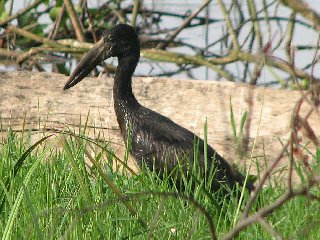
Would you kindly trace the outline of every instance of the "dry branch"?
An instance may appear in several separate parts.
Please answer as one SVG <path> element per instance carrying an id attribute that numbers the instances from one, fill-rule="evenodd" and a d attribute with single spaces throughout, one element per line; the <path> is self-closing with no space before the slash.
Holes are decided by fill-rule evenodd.
<path id="1" fill-rule="evenodd" d="M 8 31 L 11 32 L 18 34 L 24 37 L 35 41 L 38 42 L 45 44 L 51 47 L 57 47 L 62 46 L 57 42 L 53 40 L 51 40 L 47 38 L 40 37 L 37 35 L 23 29 L 16 27 L 12 25 L 8 27 Z"/>
<path id="2" fill-rule="evenodd" d="M 304 157 L 299 145 L 298 131 L 307 132 L 307 137 L 314 142 L 314 146 L 318 146 L 318 141 L 311 126 L 307 123 L 308 119 L 317 107 L 309 103 L 310 110 L 303 118 L 299 116 L 299 112 L 304 101 L 308 102 L 307 97 L 314 91 L 310 90 L 306 93 L 302 92 L 302 96 L 297 102 L 292 115 L 292 124 L 290 137 L 278 156 L 268 167 L 263 174 L 260 181 L 257 186 L 246 205 L 239 222 L 235 226 L 230 232 L 225 235 L 223 239 L 232 239 L 238 235 L 238 233 L 250 225 L 259 222 L 278 239 L 283 239 L 267 222 L 264 218 L 269 215 L 285 203 L 293 198 L 297 196 L 305 196 L 310 199 L 319 201 L 320 197 L 316 196 L 311 193 L 312 187 L 320 185 L 320 176 L 317 175 L 309 165 L 309 164 L 302 161 L 306 170 L 307 178 L 307 184 L 303 183 L 295 190 L 292 184 L 293 166 L 294 157 L 293 159 L 294 151 L 300 154 L 296 157 L 299 159 Z M 254 202 L 262 190 L 262 188 L 268 178 L 283 158 L 284 152 L 290 150 L 289 157 L 290 158 L 287 189 L 285 193 L 267 206 L 258 210 L 251 215 L 248 214 Z"/>
<path id="3" fill-rule="evenodd" d="M 255 0 L 250 0 L 248 1 L 249 7 L 249 9 L 251 17 L 254 30 L 256 36 L 257 36 L 258 45 L 261 49 L 263 44 L 262 40 L 262 36 L 260 28 L 259 21 L 257 21 L 257 12 L 256 7 L 254 1 Z"/>
<path id="4" fill-rule="evenodd" d="M 195 17 L 211 2 L 211 0 L 207 0 L 194 12 L 182 23 L 180 27 L 175 30 L 173 34 L 167 36 L 164 41 L 157 46 L 158 49 L 164 49 L 167 45 L 169 43 L 186 27 L 191 21 Z"/>
<path id="5" fill-rule="evenodd" d="M 229 80 L 234 79 L 229 75 L 222 73 L 223 70 L 214 65 L 228 64 L 237 61 L 247 61 L 252 63 L 261 64 L 261 60 L 265 64 L 269 66 L 274 67 L 283 71 L 289 74 L 292 74 L 292 67 L 286 62 L 276 58 L 263 53 L 251 53 L 243 51 L 237 52 L 236 50 L 231 52 L 230 54 L 224 57 L 210 58 L 204 59 L 206 58 L 184 54 L 176 53 L 158 49 L 150 49 L 142 51 L 142 56 L 151 59 L 159 61 L 163 61 L 175 63 L 180 65 L 183 64 L 189 64 L 202 65 L 207 66 L 215 71 L 222 76 Z M 298 78 L 303 79 L 312 80 L 310 79 L 318 80 L 301 69 L 295 68 L 294 70 L 295 74 Z"/>
<path id="6" fill-rule="evenodd" d="M 9 50 L 1 48 L 0 49 L 0 56 L 2 56 L 8 58 L 12 57 L 14 59 L 16 58 L 18 54 L 14 51 Z"/>
<path id="7" fill-rule="evenodd" d="M 304 10 L 294 10 L 290 18 L 285 18 L 277 16 L 272 17 L 268 16 L 271 7 L 275 5 L 277 0 L 269 2 L 263 1 L 263 9 L 258 9 L 254 0 L 248 0 L 247 10 L 237 2 L 234 2 L 228 11 L 223 0 L 217 1 L 225 18 L 227 34 L 212 43 L 208 43 L 204 49 L 186 44 L 182 41 L 178 46 L 185 46 L 193 50 L 196 54 L 179 54 L 153 49 L 143 51 L 142 55 L 147 58 L 155 60 L 172 62 L 182 66 L 187 64 L 195 66 L 206 66 L 214 71 L 220 76 L 231 81 L 235 81 L 235 77 L 226 69 L 225 65 L 236 62 L 244 64 L 243 75 L 237 78 L 254 85 L 258 83 L 261 71 L 265 65 L 278 69 L 286 73 L 290 77 L 295 74 L 299 80 L 304 79 L 309 80 L 309 82 L 318 80 L 319 76 L 313 77 L 312 63 L 303 67 L 295 68 L 294 51 L 292 50 L 291 41 L 294 37 L 295 24 L 303 24 L 304 27 L 311 27 L 300 20 L 295 18 L 295 12 L 310 10 L 302 1 L 281 1 L 289 6 L 300 3 L 304 6 Z M 107 19 L 111 19 L 112 24 L 114 21 L 126 22 L 127 14 L 132 13 L 132 25 L 136 20 L 137 14 L 141 13 L 141 18 L 147 18 L 153 14 L 158 14 L 159 20 L 162 15 L 176 16 L 180 18 L 185 18 L 184 23 L 171 34 L 167 36 L 165 41 L 160 43 L 156 42 L 157 47 L 164 47 L 171 41 L 184 29 L 191 26 L 190 24 L 191 20 L 196 19 L 198 25 L 202 25 L 208 22 L 212 23 L 221 22 L 221 19 L 207 19 L 203 17 L 198 17 L 197 14 L 210 3 L 210 0 L 206 0 L 199 8 L 189 16 L 163 12 L 151 11 L 138 6 L 141 1 L 137 0 L 134 5 L 123 10 L 111 10 Z M 97 29 L 94 19 L 81 23 L 71 5 L 71 0 L 65 0 L 66 7 L 69 13 L 77 38 L 84 42 L 82 24 L 89 24 L 89 29 L 96 42 L 96 31 L 92 30 L 94 25 Z M 11 26 L 7 30 L 21 35 L 22 36 L 47 45 L 51 48 L 58 47 L 57 42 L 51 41 L 47 38 L 40 37 L 23 28 Z M 270 20 L 283 23 L 283 21 L 288 22 L 286 34 L 283 32 L 275 45 L 271 40 L 272 34 L 270 24 Z M 265 40 L 265 35 L 262 34 L 260 27 L 262 21 L 266 22 L 268 26 L 268 33 L 269 38 L 264 46 L 262 45 Z M 285 47 L 287 56 L 284 60 L 274 57 L 278 54 L 273 52 L 279 47 Z M 42 52 L 42 46 L 38 49 L 33 49 L 25 53 L 19 58 L 19 62 L 24 61 L 26 57 L 34 55 L 37 51 Z M 252 25 L 252 31 L 245 36 L 240 36 L 245 40 L 240 42 L 239 34 L 245 29 L 248 23 Z M 211 52 L 209 48 L 216 44 L 221 44 L 221 55 Z M 54 36 L 57 32 L 62 15 L 62 12 L 55 22 L 54 28 L 50 37 Z M 239 22 L 234 21 L 232 22 L 229 15 L 234 12 L 238 12 L 240 18 Z M 62 46 L 58 46 L 65 52 L 79 52 L 74 49 L 66 51 L 66 45 Z M 245 18 L 240 10 L 245 10 L 249 12 L 249 18 Z M 159 34 L 164 33 L 163 29 L 156 28 Z M 318 62 L 320 58 L 315 58 L 314 63 Z M 83 10 L 88 15 L 88 8 Z M 152 24 L 148 29 L 154 29 Z M 319 46 L 314 46 L 316 52 Z M 301 50 L 297 46 L 296 51 Z M 272 50 L 271 44 L 274 46 Z M 250 66 L 254 65 L 254 69 Z M 297 80 L 294 84 L 298 84 Z M 265 16 L 260 16 L 264 13 Z M 269 49 L 268 52 L 264 49 Z"/>
<path id="8" fill-rule="evenodd" d="M 186 54 L 180 54 L 158 49 L 145 49 L 147 50 L 142 50 L 141 55 L 146 58 L 158 61 L 162 61 L 175 63 L 179 65 L 190 64 L 192 64 L 198 66 L 207 66 L 207 67 L 212 69 L 218 73 L 218 74 L 227 79 L 230 81 L 234 81 L 234 78 L 227 72 L 215 64 L 200 56 L 194 56 Z"/>
<path id="9" fill-rule="evenodd" d="M 80 23 L 78 19 L 78 17 L 74 9 L 73 5 L 70 0 L 64 0 L 64 3 L 67 10 L 73 26 L 74 27 L 77 38 L 80 42 L 85 42 L 85 37 L 83 31 L 83 30 Z"/>
<path id="10" fill-rule="evenodd" d="M 281 3 L 289 7 L 295 11 L 295 12 L 299 13 L 314 24 L 315 28 L 319 31 L 320 31 L 320 17 L 318 13 L 309 7 L 307 3 L 306 3 L 301 0 L 279 0 Z"/>
<path id="11" fill-rule="evenodd" d="M 299 196 L 305 196 L 313 200 L 320 201 L 319 197 L 315 196 L 310 193 L 311 188 L 320 184 L 320 177 L 314 177 L 314 178 L 310 180 L 307 186 L 304 186 L 294 191 L 288 191 L 284 193 L 281 197 L 277 198 L 274 202 L 267 206 L 259 210 L 250 216 L 239 221 L 233 229 L 223 237 L 223 240 L 230 240 L 235 238 L 239 233 L 241 231 L 250 225 L 254 223 L 259 222 L 259 219 L 267 217 L 269 215 L 279 208 L 284 204 L 293 198 Z"/>
<path id="12" fill-rule="evenodd" d="M 63 3 L 62 7 L 61 5 L 61 10 L 58 16 L 59 17 L 56 17 L 53 28 L 49 34 L 48 37 L 50 39 L 55 39 L 56 36 L 58 32 L 59 28 L 60 25 L 63 18 L 65 14 L 65 4 Z"/>
<path id="13" fill-rule="evenodd" d="M 134 3 L 134 5 L 132 11 L 132 17 L 131 24 L 134 28 L 136 26 L 136 22 L 137 16 L 140 6 L 140 0 L 135 0 Z"/>
<path id="14" fill-rule="evenodd" d="M 1 21 L 0 22 L 0 27 L 6 24 L 11 21 L 27 12 L 32 9 L 37 7 L 42 1 L 43 0 L 38 0 L 33 3 L 29 5 L 23 9 L 19 10 L 16 14 L 12 15 Z"/>
<path id="15" fill-rule="evenodd" d="M 34 47 L 25 52 L 21 53 L 16 59 L 17 64 L 21 64 L 29 58 L 35 55 L 45 52 L 57 52 L 62 53 L 60 52 L 67 53 L 83 53 L 84 51 L 84 50 L 80 48 L 62 47 L 58 47 L 54 48 L 50 47 Z"/>
<path id="16" fill-rule="evenodd" d="M 222 0 L 218 0 L 218 2 L 222 11 L 222 12 L 224 15 L 225 19 L 229 34 L 231 37 L 233 43 L 233 47 L 235 52 L 239 50 L 240 48 L 237 37 L 235 33 L 235 31 L 232 23 L 230 19 L 230 17 L 226 9 L 225 5 Z"/>

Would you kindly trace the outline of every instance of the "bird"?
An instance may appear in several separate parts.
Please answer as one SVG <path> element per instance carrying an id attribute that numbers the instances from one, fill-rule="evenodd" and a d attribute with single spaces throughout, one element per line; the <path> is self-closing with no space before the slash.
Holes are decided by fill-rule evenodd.
<path id="1" fill-rule="evenodd" d="M 138 36 L 135 30 L 132 26 L 125 24 L 119 24 L 105 31 L 101 38 L 80 61 L 64 86 L 64 90 L 68 89 L 76 85 L 83 79 L 98 65 L 105 60 L 111 57 L 118 57 L 118 65 L 114 78 L 113 93 L 115 114 L 120 128 L 121 134 L 125 143 L 130 142 L 129 151 L 139 166 L 146 166 L 160 175 L 167 174 L 171 174 L 180 185 L 183 177 L 192 178 L 193 175 L 192 170 L 195 165 L 202 179 L 209 183 L 210 187 L 210 191 L 216 192 L 221 188 L 231 190 L 238 184 L 245 187 L 250 191 L 254 189 L 253 183 L 245 180 L 245 176 L 232 166 L 209 145 L 205 148 L 205 141 L 192 132 L 176 123 L 170 119 L 150 109 L 145 107 L 138 102 L 132 90 L 132 77 L 140 58 L 140 45 Z"/>

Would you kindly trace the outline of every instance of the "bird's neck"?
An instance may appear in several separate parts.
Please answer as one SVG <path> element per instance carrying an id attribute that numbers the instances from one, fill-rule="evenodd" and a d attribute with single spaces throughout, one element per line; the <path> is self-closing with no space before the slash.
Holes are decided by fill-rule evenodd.
<path id="1" fill-rule="evenodd" d="M 137 101 L 132 91 L 132 76 L 139 60 L 139 56 L 127 56 L 129 57 L 119 59 L 117 70 L 115 76 L 114 86 L 113 91 L 115 101 L 119 101 L 123 102 L 127 105 L 128 104 L 133 104 L 137 103 Z"/>
<path id="2" fill-rule="evenodd" d="M 114 105 L 115 111 L 117 118 L 122 134 L 126 134 L 128 126 L 129 121 L 131 121 L 131 117 L 132 113 L 136 112 L 141 105 L 139 104 L 134 95 L 132 89 L 132 76 L 135 70 L 137 64 L 139 60 L 139 55 L 135 56 L 127 56 L 129 57 L 119 59 L 117 70 L 115 75 L 113 91 L 114 99 Z"/>

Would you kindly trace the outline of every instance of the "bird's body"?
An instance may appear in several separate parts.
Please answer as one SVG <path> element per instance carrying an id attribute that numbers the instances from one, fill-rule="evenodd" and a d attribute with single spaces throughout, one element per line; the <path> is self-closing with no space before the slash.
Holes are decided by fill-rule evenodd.
<path id="1" fill-rule="evenodd" d="M 208 146 L 205 154 L 204 141 L 200 138 L 190 131 L 180 126 L 168 118 L 141 105 L 136 99 L 132 91 L 132 76 L 139 60 L 140 52 L 140 47 L 137 35 L 132 27 L 124 24 L 119 24 L 106 33 L 103 38 L 81 61 L 66 85 L 65 89 L 73 86 L 83 79 L 99 62 L 108 57 L 113 56 L 118 57 L 118 65 L 115 77 L 113 92 L 114 96 L 114 107 L 121 133 L 124 139 L 125 143 L 130 142 L 129 149 L 131 154 L 140 166 L 145 162 L 150 169 L 159 173 L 176 171 L 181 173 L 182 172 L 189 175 L 195 160 L 200 170 L 200 173 L 208 179 L 213 179 L 212 189 L 217 190 L 222 184 L 232 189 L 238 181 L 242 185 L 245 177 L 231 168 L 227 161 L 222 158 L 212 147 Z M 250 184 L 246 184 L 249 191 L 254 187 Z M 214 177 L 208 176 L 214 172 Z M 212 165 L 216 171 L 211 170 Z"/>

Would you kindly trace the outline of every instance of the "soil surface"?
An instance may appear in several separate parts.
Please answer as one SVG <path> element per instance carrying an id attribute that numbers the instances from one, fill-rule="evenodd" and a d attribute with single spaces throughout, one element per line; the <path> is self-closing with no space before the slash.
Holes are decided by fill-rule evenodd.
<path id="1" fill-rule="evenodd" d="M 300 91 L 279 90 L 260 87 L 254 87 L 238 83 L 191 80 L 177 80 L 165 78 L 138 78 L 133 79 L 134 87 L 134 92 L 138 100 L 144 105 L 166 116 L 199 135 L 203 137 L 205 121 L 208 123 L 208 143 L 229 161 L 244 165 L 249 163 L 250 159 L 260 162 L 260 165 L 268 165 L 282 149 L 282 145 L 289 138 L 291 117 L 295 105 L 301 96 Z M 26 128 L 30 128 L 36 131 L 40 129 L 54 130 L 63 130 L 85 124 L 87 118 L 87 130 L 89 135 L 104 141 L 111 141 L 118 157 L 123 158 L 124 146 L 115 117 L 112 94 L 113 80 L 108 78 L 87 78 L 70 90 L 64 91 L 63 87 L 67 80 L 67 76 L 51 73 L 9 72 L 0 74 L 0 112 L 2 129 L 6 130 L 10 126 L 16 130 L 21 130 L 24 123 Z M 242 148 L 243 157 L 240 156 L 231 126 L 230 107 L 230 98 L 232 103 L 238 134 L 241 118 L 247 110 L 248 114 L 244 135 L 248 137 L 249 143 L 248 149 Z M 320 134 L 320 116 L 314 113 L 308 122 L 319 138 Z M 305 102 L 300 112 L 302 118 L 310 108 Z M 310 149 L 314 149 L 311 143 Z M 286 161 L 282 161 L 284 166 Z M 256 172 L 253 167 L 252 172 Z"/>

